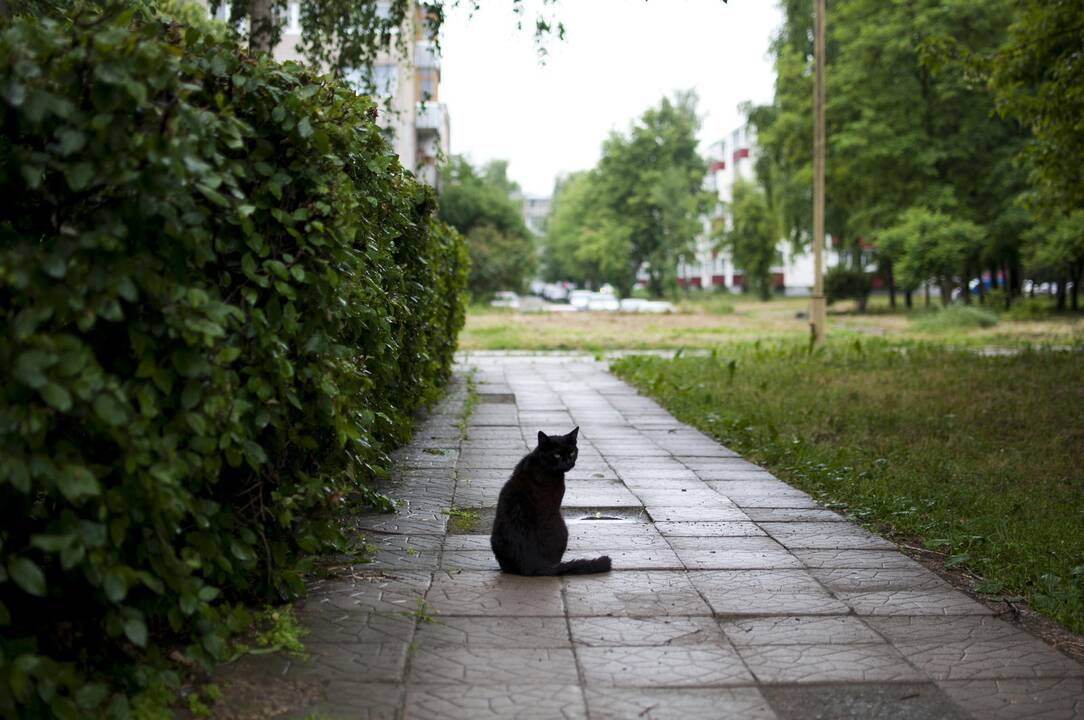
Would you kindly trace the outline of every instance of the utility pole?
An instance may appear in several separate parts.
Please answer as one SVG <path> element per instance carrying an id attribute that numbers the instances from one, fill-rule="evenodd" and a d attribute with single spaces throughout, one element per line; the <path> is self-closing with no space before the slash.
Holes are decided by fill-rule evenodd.
<path id="1" fill-rule="evenodd" d="M 826 305 L 823 283 L 823 259 L 825 196 L 825 132 L 824 109 L 825 45 L 824 32 L 825 0 L 814 0 L 815 42 L 814 139 L 813 238 L 814 262 L 814 285 L 811 312 L 811 328 L 813 344 L 818 347 L 824 343 L 826 332 Z"/>

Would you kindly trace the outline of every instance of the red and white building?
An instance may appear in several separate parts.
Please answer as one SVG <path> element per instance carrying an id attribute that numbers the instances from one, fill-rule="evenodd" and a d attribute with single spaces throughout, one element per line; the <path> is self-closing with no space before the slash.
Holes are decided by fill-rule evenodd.
<path id="1" fill-rule="evenodd" d="M 701 217 L 702 231 L 696 242 L 694 256 L 690 261 L 678 263 L 677 275 L 679 285 L 706 289 L 725 288 L 732 292 L 741 292 L 744 284 L 744 275 L 741 268 L 735 266 L 729 251 L 717 248 L 716 230 L 720 225 L 727 231 L 733 226 L 730 211 L 733 187 L 740 180 L 755 181 L 754 164 L 758 154 L 754 129 L 749 124 L 733 130 L 728 137 L 709 146 L 707 150 L 708 172 L 704 182 L 704 189 L 715 194 L 719 201 L 715 212 Z M 781 263 L 772 268 L 773 286 L 779 291 L 788 295 L 809 295 L 813 285 L 814 268 L 811 250 L 800 253 L 793 253 L 788 240 L 781 238 L 777 246 Z M 835 266 L 839 261 L 838 252 L 827 248 L 824 257 L 825 268 Z M 826 241 L 826 248 L 832 244 Z"/>

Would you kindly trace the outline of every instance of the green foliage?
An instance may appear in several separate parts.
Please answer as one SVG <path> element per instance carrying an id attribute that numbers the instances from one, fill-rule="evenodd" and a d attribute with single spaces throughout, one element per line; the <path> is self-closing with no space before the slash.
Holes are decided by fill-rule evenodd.
<path id="1" fill-rule="evenodd" d="M 476 527 L 479 520 L 479 515 L 477 511 L 472 509 L 458 508 L 454 506 L 440 512 L 448 516 L 448 532 L 451 534 L 467 534 L 472 532 Z"/>
<path id="2" fill-rule="evenodd" d="M 1084 172 L 1081 161 L 1084 156 L 1084 135 L 1080 127 L 1080 119 L 1084 114 L 1084 87 L 1080 74 L 1080 58 L 1084 48 L 1084 4 L 1072 1 L 1027 0 L 1020 3 L 1005 44 L 994 54 L 990 64 L 990 82 L 1001 114 L 1018 120 L 1032 132 L 1025 152 L 1032 170 L 1031 175 L 1040 204 L 1068 212 L 1084 207 Z"/>
<path id="3" fill-rule="evenodd" d="M 927 314 L 916 316 L 914 320 L 915 326 L 920 330 L 932 332 L 946 332 L 964 329 L 992 327 L 998 323 L 998 318 L 997 314 L 989 310 L 973 306 L 957 305 L 952 305 Z"/>
<path id="4" fill-rule="evenodd" d="M 1003 315 L 1006 319 L 1015 320 L 1040 320 L 1049 319 L 1052 315 L 1055 309 L 1054 305 L 1047 298 L 1023 298 L 1012 305 Z"/>
<path id="5" fill-rule="evenodd" d="M 535 265 L 534 243 L 522 217 L 521 208 L 513 196 L 519 188 L 507 178 L 505 162 L 495 161 L 478 171 L 463 157 L 454 157 L 442 171 L 443 192 L 441 198 L 439 212 L 442 219 L 467 237 L 470 259 L 469 289 L 478 298 L 503 290 L 521 291 Z"/>
<path id="6" fill-rule="evenodd" d="M 864 310 L 867 299 L 872 289 L 871 276 L 865 270 L 843 266 L 836 266 L 828 270 L 824 276 L 824 288 L 827 301 L 830 305 L 839 300 L 854 299 L 858 304 L 860 309 Z"/>
<path id="7" fill-rule="evenodd" d="M 292 606 L 287 605 L 279 608 L 268 608 L 256 620 L 257 631 L 255 637 L 257 647 L 264 651 L 283 652 L 294 655 L 303 655 L 304 649 L 301 639 L 306 632 L 300 624 Z"/>
<path id="8" fill-rule="evenodd" d="M 744 289 L 756 291 L 762 300 L 769 300 L 772 289 L 772 266 L 778 263 L 780 259 L 777 247 L 779 239 L 778 224 L 770 209 L 765 193 L 752 183 L 744 181 L 734 183 L 730 209 L 733 227 L 722 235 L 722 244 L 731 251 L 735 266 L 741 268 L 744 274 Z"/>
<path id="9" fill-rule="evenodd" d="M 601 198 L 597 170 L 573 174 L 557 185 L 553 199 L 552 212 L 546 230 L 544 257 L 546 276 L 552 280 L 570 280 L 583 287 L 597 288 L 608 283 L 627 290 L 630 286 L 629 269 L 630 250 L 628 233 Z"/>
<path id="10" fill-rule="evenodd" d="M 916 287 L 932 279 L 938 280 L 942 286 L 942 301 L 947 302 L 951 278 L 957 274 L 964 275 L 973 264 L 985 237 L 983 229 L 974 223 L 956 218 L 940 212 L 915 207 L 908 210 L 902 214 L 898 223 L 882 233 L 880 237 L 888 244 L 903 247 L 902 256 L 897 262 L 897 273 L 905 287 Z"/>
<path id="11" fill-rule="evenodd" d="M 1018 276 L 1020 236 L 1028 221 L 1018 206 L 1018 198 L 1026 188 L 1026 173 L 1015 160 L 1027 137 L 1018 125 L 994 114 L 994 98 L 961 60 L 933 52 L 945 37 L 975 53 L 993 52 L 1002 42 L 1016 5 L 1008 0 L 927 0 L 890 4 L 875 0 L 839 0 L 829 5 L 827 25 L 826 102 L 827 157 L 826 176 L 826 227 L 853 267 L 864 267 L 870 260 L 867 242 L 872 241 L 882 276 L 893 286 L 900 278 L 896 267 L 902 248 L 889 245 L 882 233 L 900 222 L 907 209 L 920 206 L 960 221 L 982 224 L 985 236 L 966 262 L 953 267 L 952 273 L 973 277 L 982 269 L 1007 266 Z M 811 236 L 812 92 L 813 47 L 808 2 L 784 1 L 785 20 L 774 42 L 777 77 L 773 105 L 749 111 L 772 179 L 772 194 L 787 235 L 797 247 L 807 245 Z"/>
<path id="12" fill-rule="evenodd" d="M 677 261 L 691 253 L 694 240 L 701 229 L 699 216 L 709 202 L 701 187 L 706 167 L 697 150 L 697 95 L 690 90 L 662 100 L 657 107 L 648 109 L 626 134 L 613 133 L 604 144 L 597 169 L 568 178 L 555 192 L 553 218 L 547 234 L 547 274 L 554 279 L 568 279 L 593 287 L 609 281 L 624 296 L 630 295 L 641 267 L 648 273 L 648 292 L 655 297 L 676 287 L 675 272 Z"/>
<path id="13" fill-rule="evenodd" d="M 1058 309 L 1065 310 L 1065 287 L 1067 282 L 1074 283 L 1072 307 L 1077 310 L 1080 283 L 1084 276 L 1084 210 L 1077 210 L 1065 215 L 1056 210 L 1045 214 L 1039 222 L 1029 230 L 1026 236 L 1029 241 L 1025 249 L 1025 258 L 1029 267 L 1044 272 L 1057 279 L 1059 284 Z"/>
<path id="14" fill-rule="evenodd" d="M 528 238 L 505 235 L 491 225 L 480 225 L 472 229 L 466 236 L 470 259 L 469 287 L 474 297 L 484 297 L 500 290 L 522 291 L 529 268 L 533 266 L 535 260 L 533 246 Z"/>
<path id="15" fill-rule="evenodd" d="M 359 68 L 369 69 L 383 53 L 413 51 L 402 39 L 414 37 L 414 23 L 420 24 L 418 35 L 437 41 L 449 6 L 456 7 L 459 0 L 430 0 L 424 3 L 425 15 L 424 21 L 414 15 L 420 4 L 410 0 L 321 0 L 301 4 L 300 19 L 302 37 L 298 49 L 311 66 L 330 68 L 335 74 Z M 254 50 L 273 46 L 280 41 L 288 16 L 289 0 L 268 0 L 259 3 L 248 0 L 214 0 L 209 3 L 212 9 L 226 8 L 233 24 L 248 20 L 237 32 Z M 533 34 L 538 52 L 545 55 L 546 41 L 553 36 L 563 40 L 565 28 L 550 9 L 557 0 L 544 0 L 534 7 Z M 522 29 L 526 13 L 524 0 L 510 0 L 518 29 Z M 371 88 L 371 77 L 362 81 Z"/>
<path id="16" fill-rule="evenodd" d="M 701 228 L 698 214 L 706 207 L 707 199 L 701 188 L 707 165 L 698 152 L 696 135 L 700 122 L 697 113 L 697 97 L 694 91 L 685 91 L 661 100 L 658 106 L 648 109 L 625 136 L 614 132 L 604 144 L 597 170 L 600 201 L 621 228 L 620 236 L 627 237 L 629 250 L 624 278 L 619 287 L 623 295 L 629 294 L 637 272 L 642 266 L 648 272 L 648 292 L 657 297 L 676 286 L 674 275 L 677 261 L 691 252 L 693 242 Z"/>
<path id="17" fill-rule="evenodd" d="M 0 216 L 0 367 L 7 378 L 0 399 L 0 715 L 112 718 L 148 715 L 177 684 L 158 645 L 163 638 L 200 664 L 227 657 L 229 634 L 248 625 L 237 599 L 287 599 L 302 591 L 303 557 L 343 541 L 335 516 L 350 499 L 377 497 L 369 483 L 385 471 L 387 450 L 407 437 L 414 411 L 437 396 L 449 370 L 463 311 L 466 259 L 461 237 L 433 219 L 435 198 L 398 166 L 375 124 L 373 104 L 337 83 L 294 66 L 247 58 L 214 35 L 161 20 L 140 9 L 74 9 L 68 21 L 16 19 L 0 33 L 0 190 L 12 199 Z"/>

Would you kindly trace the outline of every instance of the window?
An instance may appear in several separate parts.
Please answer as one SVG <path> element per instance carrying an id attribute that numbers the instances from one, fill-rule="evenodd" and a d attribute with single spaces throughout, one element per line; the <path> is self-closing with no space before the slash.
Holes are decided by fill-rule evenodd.
<path id="1" fill-rule="evenodd" d="M 398 72 L 395 64 L 381 64 L 373 67 L 371 73 L 367 73 L 364 69 L 354 69 L 344 72 L 344 80 L 353 87 L 356 92 L 364 94 L 372 94 L 380 96 L 394 96 L 397 91 Z"/>
<path id="2" fill-rule="evenodd" d="M 394 96 L 397 91 L 398 72 L 396 66 L 392 64 L 383 64 L 374 66 L 372 76 L 372 85 L 376 94 L 386 96 Z"/>
<path id="3" fill-rule="evenodd" d="M 425 101 L 434 99 L 436 96 L 436 77 L 430 74 L 419 75 L 419 99 Z"/>
<path id="4" fill-rule="evenodd" d="M 300 2 L 291 2 L 288 6 L 288 18 L 287 25 L 285 29 L 285 33 L 296 34 L 301 34 L 300 9 Z"/>

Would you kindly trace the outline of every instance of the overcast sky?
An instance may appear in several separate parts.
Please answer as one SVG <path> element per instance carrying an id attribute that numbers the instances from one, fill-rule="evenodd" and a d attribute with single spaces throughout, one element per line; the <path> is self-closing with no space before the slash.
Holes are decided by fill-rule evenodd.
<path id="1" fill-rule="evenodd" d="M 781 22 L 781 12 L 774 0 L 603 0 L 561 0 L 555 10 L 567 28 L 566 41 L 549 40 L 546 63 L 540 64 L 532 33 L 535 2 L 526 0 L 525 29 L 516 31 L 511 0 L 487 0 L 471 19 L 464 7 L 451 11 L 444 29 L 440 99 L 448 105 L 451 121 L 451 149 L 479 164 L 495 158 L 510 160 L 509 174 L 531 195 L 549 195 L 558 174 L 594 167 L 599 157 L 601 144 L 611 130 L 626 131 L 632 121 L 665 96 L 679 89 L 696 88 L 700 97 L 702 147 L 724 137 L 742 121 L 736 106 L 742 101 L 767 102 L 772 98 L 773 74 L 768 48 L 771 35 Z"/>

